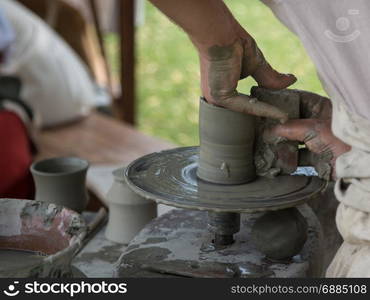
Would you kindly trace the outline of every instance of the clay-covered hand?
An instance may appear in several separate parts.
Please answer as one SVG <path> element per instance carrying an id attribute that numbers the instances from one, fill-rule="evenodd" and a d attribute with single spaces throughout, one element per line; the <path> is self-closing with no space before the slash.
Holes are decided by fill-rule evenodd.
<path id="1" fill-rule="evenodd" d="M 238 81 L 251 75 L 257 82 L 260 87 L 264 87 L 270 89 L 283 89 L 293 84 L 296 80 L 295 76 L 290 74 L 282 74 L 273 69 L 267 61 L 253 38 L 236 22 L 235 27 L 238 37 L 231 44 L 224 46 L 214 45 L 210 47 L 198 47 L 200 53 L 201 73 L 201 84 L 203 95 L 209 103 L 227 108 L 236 111 L 263 117 L 268 117 L 280 120 L 283 124 L 287 119 L 287 115 L 284 112 L 277 108 L 240 93 L 237 90 Z"/>
<path id="2" fill-rule="evenodd" d="M 297 79 L 292 75 L 282 74 L 274 70 L 266 61 L 262 53 L 257 46 L 254 40 L 240 25 L 222 0 L 180 0 L 176 1 L 170 0 L 149 0 L 187 33 L 199 52 L 201 67 L 201 85 L 203 95 L 208 102 L 216 105 L 225 107 L 231 110 L 250 114 L 278 119 L 283 122 L 287 120 L 286 114 L 273 106 L 257 101 L 237 92 L 238 81 L 251 75 L 260 86 L 271 89 L 283 89 L 294 83 Z"/>
<path id="3" fill-rule="evenodd" d="M 301 156 L 300 165 L 313 165 L 321 177 L 327 180 L 331 179 L 335 179 L 335 161 L 340 155 L 351 150 L 350 146 L 346 144 L 332 134 L 331 126 L 332 108 L 330 100 L 326 97 L 322 97 L 316 94 L 300 91 L 301 115 L 302 119 L 290 120 L 283 124 L 278 125 L 269 131 L 266 135 L 273 135 L 292 140 L 303 142 L 311 152 Z"/>

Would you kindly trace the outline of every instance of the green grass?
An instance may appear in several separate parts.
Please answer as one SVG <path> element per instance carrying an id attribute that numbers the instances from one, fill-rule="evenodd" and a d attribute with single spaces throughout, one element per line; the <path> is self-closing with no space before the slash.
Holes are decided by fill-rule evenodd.
<path id="1" fill-rule="evenodd" d="M 146 21 L 144 26 L 138 28 L 137 35 L 137 89 L 138 123 L 139 129 L 151 135 L 160 137 L 180 145 L 198 145 L 198 101 L 200 93 L 199 82 L 199 70 L 197 53 L 186 35 L 147 1 L 146 10 Z M 271 65 L 282 72 L 295 74 L 299 80 L 293 87 L 318 93 L 325 94 L 317 77 L 314 66 L 306 54 L 298 39 L 275 18 L 271 11 L 258 0 L 239 1 L 235 0 L 225 1 L 238 20 L 256 40 Z M 116 58 L 117 50 L 117 40 L 113 35 L 107 38 L 113 71 L 118 71 Z M 249 93 L 250 87 L 256 84 L 251 78 L 239 82 L 239 91 Z"/>

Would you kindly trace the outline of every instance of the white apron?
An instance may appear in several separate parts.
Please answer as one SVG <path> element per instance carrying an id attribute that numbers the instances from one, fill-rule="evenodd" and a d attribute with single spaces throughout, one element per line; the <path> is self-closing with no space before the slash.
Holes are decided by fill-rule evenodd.
<path id="1" fill-rule="evenodd" d="M 332 100 L 333 106 L 333 115 L 332 130 L 337 137 L 352 146 L 352 150 L 338 158 L 336 164 L 336 172 L 339 179 L 336 184 L 335 191 L 337 199 L 341 202 L 337 211 L 336 223 L 344 241 L 327 271 L 327 277 L 370 277 L 370 50 L 370 0 L 261 0 L 272 9 L 277 18 L 299 37 L 316 66 L 318 74 L 326 91 Z"/>

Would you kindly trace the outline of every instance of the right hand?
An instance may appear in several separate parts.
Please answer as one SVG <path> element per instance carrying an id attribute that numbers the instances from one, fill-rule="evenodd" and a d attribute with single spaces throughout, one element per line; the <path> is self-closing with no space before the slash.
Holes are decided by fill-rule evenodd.
<path id="1" fill-rule="evenodd" d="M 251 75 L 257 82 L 260 87 L 277 90 L 286 88 L 296 82 L 296 77 L 291 74 L 282 74 L 273 69 L 267 61 L 254 40 L 238 23 L 235 23 L 235 30 L 238 34 L 238 38 L 231 44 L 227 46 L 214 46 L 206 48 L 198 47 L 200 55 L 201 73 L 201 84 L 203 95 L 209 103 L 227 108 L 231 110 L 263 117 L 268 117 L 280 120 L 283 124 L 287 119 L 287 115 L 279 109 L 275 107 L 262 102 L 257 101 L 245 95 L 238 93 L 237 89 L 238 81 Z"/>
<path id="2" fill-rule="evenodd" d="M 257 101 L 237 92 L 238 80 L 251 76 L 256 80 L 259 86 L 271 89 L 283 89 L 294 83 L 297 79 L 292 75 L 288 75 L 277 72 L 269 65 L 253 39 L 241 26 L 225 4 L 223 0 L 183 0 L 179 1 L 165 0 L 150 0 L 156 6 L 187 33 L 199 52 L 201 69 L 201 85 L 203 96 L 209 103 L 227 108 L 234 111 L 265 117 L 277 119 L 283 122 L 287 120 L 287 115 L 276 107 Z"/>

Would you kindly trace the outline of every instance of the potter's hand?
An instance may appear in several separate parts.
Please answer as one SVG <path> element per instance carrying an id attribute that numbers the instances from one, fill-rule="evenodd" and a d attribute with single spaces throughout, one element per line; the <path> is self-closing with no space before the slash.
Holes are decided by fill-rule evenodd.
<path id="1" fill-rule="evenodd" d="M 270 89 L 283 89 L 294 83 L 297 79 L 292 75 L 288 75 L 279 73 L 272 68 L 267 62 L 253 39 L 242 29 L 238 29 L 240 37 L 231 44 L 226 46 L 213 46 L 206 49 L 200 48 L 201 78 L 202 92 L 207 101 L 212 104 L 222 106 L 231 110 L 263 117 L 267 117 L 280 120 L 283 124 L 288 119 L 287 115 L 279 109 L 266 103 L 261 102 L 242 94 L 238 93 L 237 89 L 238 81 L 248 76 L 252 76 L 260 86 Z"/>
<path id="2" fill-rule="evenodd" d="M 203 95 L 208 102 L 216 105 L 225 107 L 231 110 L 250 114 L 278 119 L 283 122 L 287 120 L 286 114 L 273 106 L 257 101 L 237 92 L 237 85 L 239 80 L 251 75 L 257 81 L 260 86 L 272 89 L 283 89 L 294 83 L 297 79 L 292 75 L 286 75 L 277 72 L 269 65 L 253 39 L 240 25 L 235 19 L 222 0 L 181 0 L 177 1 L 169 0 L 151 0 L 151 2 L 183 29 L 187 33 L 199 52 L 201 67 L 201 84 Z"/>
<path id="3" fill-rule="evenodd" d="M 330 178 L 335 179 L 335 161 L 340 155 L 351 150 L 349 146 L 334 136 L 331 129 L 331 125 L 332 107 L 329 99 L 312 93 L 300 91 L 301 115 L 303 119 L 289 120 L 284 124 L 276 126 L 266 134 L 273 135 L 292 140 L 303 142 L 313 155 L 306 153 L 302 155 L 300 165 L 306 165 L 310 164 L 314 166 L 318 172 L 320 177 L 329 180 Z"/>

